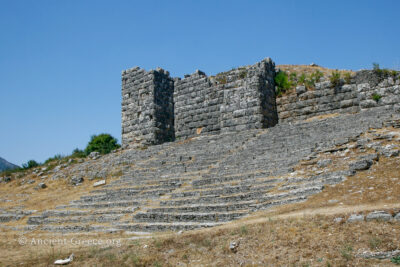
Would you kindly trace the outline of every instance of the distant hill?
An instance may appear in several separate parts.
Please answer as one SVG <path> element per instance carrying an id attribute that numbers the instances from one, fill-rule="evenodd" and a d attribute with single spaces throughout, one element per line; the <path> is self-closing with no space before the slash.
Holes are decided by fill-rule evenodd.
<path id="1" fill-rule="evenodd" d="M 14 169 L 20 167 L 16 165 L 11 163 L 0 157 L 0 172 L 3 171 L 10 169 Z"/>

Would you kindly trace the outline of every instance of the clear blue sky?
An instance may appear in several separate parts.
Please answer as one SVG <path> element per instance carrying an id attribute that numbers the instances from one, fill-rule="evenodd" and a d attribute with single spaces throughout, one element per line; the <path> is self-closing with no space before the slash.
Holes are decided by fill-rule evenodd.
<path id="1" fill-rule="evenodd" d="M 159 66 L 169 70 L 173 76 L 181 76 L 199 69 L 212 74 L 242 65 L 252 64 L 266 57 L 270 57 L 278 64 L 308 64 L 313 62 L 329 68 L 352 69 L 370 68 L 372 62 L 378 62 L 383 67 L 400 69 L 400 0 L 358 1 L 294 1 L 217 1 L 122 1 L 54 0 L 50 1 L 32 0 L 28 1 L 0 0 L 0 156 L 18 165 L 33 158 L 40 162 L 56 154 L 69 154 L 75 147 L 84 148 L 91 135 L 106 132 L 120 139 L 121 70 L 135 66 L 152 69 Z"/>

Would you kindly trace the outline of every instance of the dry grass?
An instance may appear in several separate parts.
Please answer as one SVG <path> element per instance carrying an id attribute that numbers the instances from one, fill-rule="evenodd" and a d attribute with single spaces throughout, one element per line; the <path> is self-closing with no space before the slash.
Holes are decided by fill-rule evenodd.
<path id="1" fill-rule="evenodd" d="M 71 185 L 68 181 L 63 179 L 57 180 L 46 180 L 44 181 L 47 186 L 45 189 L 35 189 L 38 183 L 42 182 L 39 178 L 35 178 L 36 182 L 33 184 L 28 184 L 20 185 L 20 180 L 14 180 L 9 183 L 0 186 L 0 194 L 3 199 L 11 200 L 11 202 L 4 202 L 0 203 L 0 208 L 11 208 L 17 206 L 24 206 L 24 209 L 41 211 L 54 208 L 58 205 L 65 204 L 72 200 L 78 199 L 82 195 L 92 190 L 94 181 L 84 181 L 83 185 L 75 186 Z M 30 179 L 26 177 L 25 179 Z"/>
<path id="2" fill-rule="evenodd" d="M 324 76 L 329 76 L 336 70 L 319 66 L 315 66 L 315 67 L 307 65 L 277 65 L 276 67 L 283 71 L 289 72 L 290 73 L 295 72 L 299 74 L 305 73 L 303 74 L 309 75 L 313 73 L 318 70 L 324 74 Z M 356 73 L 350 70 L 339 70 L 342 76 L 346 73 L 350 73 L 352 76 Z"/>
<path id="3" fill-rule="evenodd" d="M 16 266 L 49 266 L 55 259 L 67 257 L 71 252 L 75 253 L 76 258 L 71 266 L 109 266 L 113 265 L 126 266 L 371 266 L 376 265 L 383 266 L 390 265 L 389 260 L 360 259 L 354 254 L 364 251 L 386 251 L 398 249 L 400 227 L 399 223 L 385 222 L 333 223 L 334 216 L 313 215 L 282 219 L 271 219 L 265 218 L 263 222 L 195 231 L 184 234 L 155 237 L 151 239 L 131 240 L 121 240 L 122 247 L 110 246 L 35 246 L 28 245 L 22 248 L 18 245 L 11 246 L 3 240 L 0 246 L 5 252 L 1 260 L 3 266 Z M 234 253 L 229 250 L 229 244 L 233 241 L 240 241 L 238 252 Z M 24 250 L 15 257 L 8 257 L 6 250 Z M 108 237 L 94 237 L 103 240 Z"/>

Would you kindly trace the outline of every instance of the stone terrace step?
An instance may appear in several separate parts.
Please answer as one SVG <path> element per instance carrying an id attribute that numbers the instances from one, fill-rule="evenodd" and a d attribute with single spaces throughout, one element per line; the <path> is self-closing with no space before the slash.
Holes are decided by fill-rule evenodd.
<path id="1" fill-rule="evenodd" d="M 183 212 L 177 213 L 167 213 L 149 212 L 145 212 L 137 213 L 133 218 L 135 222 L 224 222 L 229 221 L 248 215 L 249 211 L 248 210 L 240 211 L 241 210 L 233 212 L 226 212 L 204 213 L 181 213 Z"/>
<path id="2" fill-rule="evenodd" d="M 191 230 L 200 228 L 204 228 L 217 226 L 223 224 L 221 223 L 210 222 L 206 223 L 181 222 L 166 223 L 158 222 L 156 223 L 132 223 L 118 224 L 114 224 L 115 228 L 127 231 L 142 231 L 147 232 L 168 231 Z"/>
<path id="3" fill-rule="evenodd" d="M 113 155 L 101 157 L 98 161 L 85 162 L 72 168 L 79 169 L 92 168 L 94 172 L 102 172 L 107 169 L 117 169 L 123 172 L 121 178 L 90 192 L 67 205 L 62 205 L 52 210 L 28 217 L 28 227 L 39 226 L 42 230 L 58 232 L 113 231 L 147 231 L 186 230 L 213 226 L 245 216 L 253 211 L 270 208 L 274 206 L 305 201 L 309 195 L 321 192 L 325 184 L 335 184 L 344 180 L 349 174 L 348 170 L 339 171 L 304 177 L 296 176 L 293 169 L 300 161 L 317 152 L 322 152 L 339 144 L 352 140 L 370 128 L 380 128 L 383 123 L 394 125 L 393 111 L 385 109 L 363 112 L 308 122 L 283 123 L 268 129 L 244 131 L 239 133 L 201 136 L 184 141 L 152 146 L 144 150 L 127 150 Z"/>

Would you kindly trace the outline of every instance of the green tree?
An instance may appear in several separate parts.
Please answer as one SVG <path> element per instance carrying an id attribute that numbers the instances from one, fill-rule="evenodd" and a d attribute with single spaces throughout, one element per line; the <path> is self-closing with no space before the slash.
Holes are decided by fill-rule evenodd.
<path id="1" fill-rule="evenodd" d="M 290 81 L 289 83 L 288 75 L 287 73 L 283 71 L 279 71 L 274 78 L 276 87 L 276 92 L 278 96 L 290 89 L 291 85 Z"/>
<path id="2" fill-rule="evenodd" d="M 74 149 L 71 155 L 71 157 L 76 158 L 82 158 L 86 157 L 86 155 L 85 151 L 82 150 L 78 148 L 77 148 L 75 149 Z"/>
<path id="3" fill-rule="evenodd" d="M 22 164 L 23 169 L 28 169 L 33 168 L 39 166 L 39 163 L 34 160 L 30 160 L 26 163 Z"/>
<path id="4" fill-rule="evenodd" d="M 117 143 L 117 139 L 108 134 L 102 133 L 104 134 L 94 135 L 92 136 L 90 141 L 85 149 L 85 152 L 87 155 L 94 151 L 100 152 L 101 154 L 105 154 L 109 153 L 113 150 L 118 148 L 121 146 Z"/>

